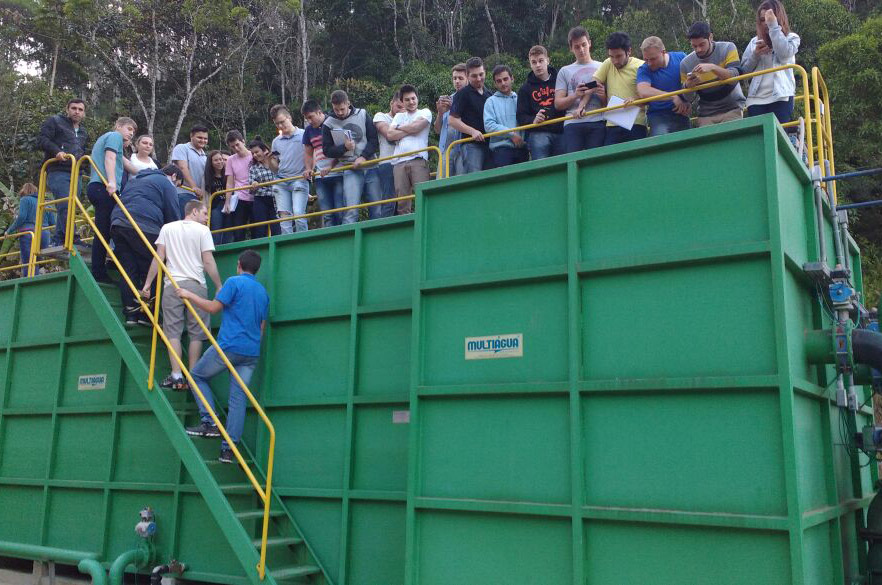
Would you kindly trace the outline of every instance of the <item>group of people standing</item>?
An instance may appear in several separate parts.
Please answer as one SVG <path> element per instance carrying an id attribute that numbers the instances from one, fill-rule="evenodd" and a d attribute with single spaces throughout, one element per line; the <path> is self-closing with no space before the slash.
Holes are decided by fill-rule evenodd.
<path id="1" fill-rule="evenodd" d="M 571 28 L 567 41 L 575 61 L 558 69 L 551 65 L 546 47 L 532 46 L 527 56 L 531 71 L 518 90 L 510 67 L 497 65 L 491 73 L 496 92 L 486 88 L 484 62 L 477 56 L 452 68 L 453 92 L 436 100 L 436 114 L 420 106 L 418 88 L 405 83 L 391 97 L 388 110 L 373 115 L 351 103 L 345 90 L 333 91 L 327 112 L 314 100 L 307 100 L 300 109 L 305 128 L 298 127 L 287 105 L 277 104 L 268 113 L 278 133 L 269 144 L 257 136 L 248 141 L 237 129 L 226 133 L 226 150 L 206 150 L 210 134 L 204 125 L 191 126 L 188 141 L 175 146 L 169 159 L 176 169 L 159 170 L 151 135 L 138 135 L 135 120 L 119 117 L 113 130 L 98 137 L 91 150 L 94 163 L 86 193 L 95 210 L 96 225 L 103 236 L 110 237 L 114 205 L 112 194 L 144 173 L 162 173 L 180 182 L 176 194 L 180 218 L 189 199 L 207 203 L 215 244 L 309 229 L 304 215 L 313 185 L 325 227 L 358 221 L 358 204 L 367 202 L 370 219 L 412 212 L 412 200 L 383 201 L 413 194 L 415 185 L 430 178 L 427 149 L 432 128 L 438 135 L 440 149 L 447 155 L 447 146 L 461 138 L 471 138 L 449 152 L 449 169 L 456 175 L 684 130 L 696 126 L 720 123 L 748 116 L 773 113 L 782 124 L 791 121 L 796 83 L 791 69 L 752 77 L 745 95 L 740 83 L 718 84 L 701 90 L 703 84 L 727 80 L 742 74 L 794 63 L 801 39 L 790 28 L 785 8 L 779 0 L 764 0 L 756 11 L 756 34 L 740 57 L 735 44 L 715 39 L 708 23 L 696 22 L 687 33 L 693 52 L 667 51 L 660 37 L 650 36 L 640 44 L 643 60 L 632 55 L 631 39 L 624 31 L 611 34 L 605 41 L 607 58 L 603 62 L 592 59 L 592 40 L 584 27 Z M 68 196 L 71 168 L 69 154 L 78 158 L 87 153 L 88 135 L 83 126 L 85 102 L 73 98 L 64 113 L 45 120 L 38 139 L 47 159 L 58 159 L 48 167 L 47 188 L 56 200 Z M 634 108 L 624 124 L 622 117 L 593 111 L 686 88 L 698 90 Z M 59 201 L 51 245 L 64 242 L 67 205 Z M 104 248 L 97 242 L 93 244 L 93 270 L 97 279 L 106 280 Z M 15 223 L 16 230 L 32 229 L 36 218 L 28 216 Z M 517 126 L 543 124 L 527 131 L 511 131 Z M 131 145 L 134 153 L 125 157 L 125 146 Z M 235 228 L 258 223 L 249 229 Z"/>
<path id="2" fill-rule="evenodd" d="M 453 96 L 442 96 L 436 104 L 439 115 L 435 126 L 442 150 L 462 136 L 473 140 L 454 147 L 449 158 L 455 175 L 495 167 L 680 131 L 696 125 L 700 127 L 743 118 L 745 106 L 748 117 L 772 112 L 783 125 L 792 119 L 796 81 L 791 68 L 750 78 L 746 96 L 740 83 L 719 84 L 644 105 L 627 107 L 630 102 L 715 82 L 723 82 L 736 76 L 794 63 L 801 37 L 790 30 L 785 7 L 777 0 L 763 0 L 756 12 L 756 34 L 740 58 L 737 47 L 731 42 L 716 40 L 707 22 L 693 23 L 687 34 L 693 52 L 668 51 L 658 36 L 647 37 L 640 45 L 643 60 L 633 56 L 630 35 L 616 31 L 605 40 L 607 58 L 602 62 L 592 59 L 592 40 L 583 26 L 570 29 L 567 43 L 576 61 L 557 70 L 550 65 L 546 47 L 536 45 L 529 50 L 528 59 L 531 71 L 517 92 L 510 67 L 498 64 L 491 73 L 496 92 L 486 89 L 483 61 L 476 56 L 452 68 Z M 596 112 L 619 104 L 631 115 L 621 116 L 622 112 Z M 535 124 L 544 124 L 523 133 L 512 128 Z M 567 117 L 562 123 L 553 120 Z"/>

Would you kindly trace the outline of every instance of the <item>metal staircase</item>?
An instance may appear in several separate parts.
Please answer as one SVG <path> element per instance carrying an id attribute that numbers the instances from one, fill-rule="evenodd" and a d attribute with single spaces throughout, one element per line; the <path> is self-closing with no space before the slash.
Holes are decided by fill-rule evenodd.
<path id="1" fill-rule="evenodd" d="M 216 461 L 218 440 L 192 439 L 186 433 L 174 406 L 154 382 L 154 389 L 148 389 L 146 382 L 141 387 L 142 393 L 203 498 L 206 505 L 243 568 L 245 574 L 251 584 L 333 585 L 328 575 L 305 540 L 290 511 L 274 492 L 270 492 L 269 529 L 266 541 L 266 573 L 261 579 L 259 567 L 262 542 L 261 533 L 265 512 L 263 503 L 241 467 Z M 135 342 L 123 325 L 120 317 L 80 256 L 74 253 L 70 259 L 70 268 L 78 284 L 129 370 L 137 380 L 147 380 L 150 371 L 144 357 L 150 354 L 150 344 Z M 238 446 L 252 474 L 265 484 L 265 474 L 244 440 Z M 232 501 L 229 496 L 239 496 Z"/>

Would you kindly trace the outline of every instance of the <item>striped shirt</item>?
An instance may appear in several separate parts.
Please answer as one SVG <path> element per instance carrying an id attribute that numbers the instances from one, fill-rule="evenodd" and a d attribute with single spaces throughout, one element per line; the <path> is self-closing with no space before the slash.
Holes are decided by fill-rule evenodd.
<path id="1" fill-rule="evenodd" d="M 706 117 L 721 114 L 737 109 L 743 109 L 746 100 L 739 83 L 734 83 L 698 91 L 698 117 Z M 701 58 L 693 51 L 680 62 L 680 73 L 681 83 L 685 84 L 687 80 L 687 73 L 691 72 L 698 64 L 705 63 L 713 64 L 729 70 L 733 76 L 740 75 L 740 59 L 737 49 L 733 43 L 724 41 L 715 41 L 709 55 Z M 699 76 L 702 83 L 717 81 L 717 76 L 713 73 L 704 73 Z"/>

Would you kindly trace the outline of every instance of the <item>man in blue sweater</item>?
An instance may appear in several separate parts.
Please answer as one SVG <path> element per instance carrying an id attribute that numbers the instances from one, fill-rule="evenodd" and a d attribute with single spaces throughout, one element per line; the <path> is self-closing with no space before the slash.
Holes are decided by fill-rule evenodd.
<path id="1" fill-rule="evenodd" d="M 497 91 L 485 101 L 483 114 L 485 131 L 489 133 L 498 132 L 517 127 L 517 105 L 518 97 L 516 93 L 512 91 L 513 78 L 510 68 L 505 65 L 497 65 L 492 72 L 493 78 Z M 518 131 L 489 138 L 489 149 L 495 167 L 501 167 L 526 161 L 528 157 L 528 152 L 523 138 Z"/>
<path id="2" fill-rule="evenodd" d="M 128 182 L 119 198 L 149 242 L 155 242 L 163 225 L 181 219 L 177 191 L 183 180 L 183 174 L 177 166 L 171 164 L 160 170 L 144 169 Z M 120 207 L 115 207 L 111 213 L 110 232 L 115 254 L 133 283 L 137 286 L 145 281 L 153 258 L 150 251 L 129 221 Z M 138 324 L 150 326 L 150 322 L 142 312 L 133 292 L 128 286 L 124 279 L 120 279 L 119 284 L 127 326 Z"/>

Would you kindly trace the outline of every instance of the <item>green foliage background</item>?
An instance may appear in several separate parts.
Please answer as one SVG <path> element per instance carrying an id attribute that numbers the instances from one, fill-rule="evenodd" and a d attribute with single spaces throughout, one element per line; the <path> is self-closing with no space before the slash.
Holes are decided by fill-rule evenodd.
<path id="1" fill-rule="evenodd" d="M 554 66 L 570 63 L 565 33 L 579 22 L 592 34 L 594 58 L 604 58 L 603 39 L 615 30 L 628 31 L 635 46 L 648 34 L 660 35 L 670 49 L 689 50 L 685 32 L 692 21 L 709 19 L 717 39 L 732 40 L 742 51 L 754 33 L 755 0 L 420 0 L 221 0 L 207 3 L 188 0 L 0 0 L 0 192 L 5 195 L 0 210 L 0 225 L 6 222 L 17 201 L 12 193 L 25 181 L 35 181 L 41 158 L 34 139 L 41 122 L 76 94 L 88 102 L 86 126 L 93 137 L 106 130 L 117 115 L 131 115 L 145 129 L 153 84 L 156 94 L 153 132 L 160 160 L 167 158 L 182 107 L 188 105 L 177 141 L 185 141 L 188 125 L 202 121 L 211 127 L 211 147 L 220 147 L 223 134 L 234 127 L 249 135 L 271 136 L 275 131 L 266 116 L 271 105 L 284 100 L 297 113 L 305 96 L 326 104 L 333 88 L 347 89 L 354 104 L 373 112 L 386 109 L 393 90 L 404 82 L 419 87 L 422 101 L 433 107 L 438 96 L 450 93 L 449 67 L 474 55 L 482 56 L 490 69 L 499 62 L 511 66 L 518 85 L 528 73 L 526 54 L 532 44 L 547 45 Z M 785 0 L 792 27 L 802 38 L 797 61 L 808 69 L 820 66 L 832 92 L 837 171 L 882 166 L 882 8 L 877 0 Z M 882 289 L 882 210 L 872 209 L 854 213 L 853 229 L 864 250 L 867 294 L 876 299 Z M 851 202 L 882 198 L 882 177 L 840 184 L 840 197 Z M 115 68 L 102 54 L 101 49 L 123 55 Z M 190 93 L 193 84 L 216 69 L 220 69 Z M 197 47 L 192 61 L 187 61 L 187 46 Z"/>

